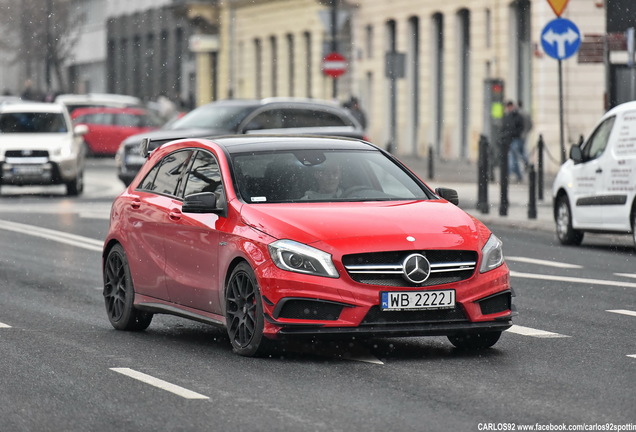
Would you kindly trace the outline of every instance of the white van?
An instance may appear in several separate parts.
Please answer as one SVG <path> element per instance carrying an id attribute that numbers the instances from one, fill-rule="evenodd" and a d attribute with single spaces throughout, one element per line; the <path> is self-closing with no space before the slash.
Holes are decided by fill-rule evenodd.
<path id="1" fill-rule="evenodd" d="M 635 201 L 636 179 L 636 102 L 628 102 L 612 109 L 603 116 L 585 142 L 579 145 L 573 145 L 570 150 L 570 159 L 561 166 L 553 185 L 553 202 L 557 236 L 562 244 L 577 245 L 581 243 L 585 232 L 632 234 L 636 247 L 636 205 Z"/>

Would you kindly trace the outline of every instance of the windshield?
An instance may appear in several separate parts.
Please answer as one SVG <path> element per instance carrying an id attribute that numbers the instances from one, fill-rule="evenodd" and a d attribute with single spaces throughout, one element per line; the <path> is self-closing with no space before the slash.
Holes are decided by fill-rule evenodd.
<path id="1" fill-rule="evenodd" d="M 216 129 L 235 130 L 243 119 L 254 109 L 252 107 L 211 104 L 197 108 L 181 118 L 171 123 L 168 128 L 172 130 L 201 128 L 206 129 Z"/>
<path id="2" fill-rule="evenodd" d="M 326 202 L 351 201 L 428 199 L 434 196 L 427 194 L 426 189 L 399 166 L 378 151 L 344 150 L 299 150 L 295 151 L 262 152 L 246 154 L 235 154 L 232 159 L 237 177 L 238 193 L 246 203 Z"/>
<path id="3" fill-rule="evenodd" d="M 15 113 L 6 113 L 0 114 L 0 132 L 5 133 L 64 133 L 68 132 L 64 118 L 62 113 L 17 112 Z"/>

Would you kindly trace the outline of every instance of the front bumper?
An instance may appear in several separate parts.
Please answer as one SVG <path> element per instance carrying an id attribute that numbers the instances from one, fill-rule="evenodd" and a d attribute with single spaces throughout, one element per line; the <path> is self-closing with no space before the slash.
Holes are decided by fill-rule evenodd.
<path id="1" fill-rule="evenodd" d="M 484 274 L 477 273 L 465 281 L 417 288 L 391 287 L 354 282 L 346 273 L 337 279 L 332 279 L 285 272 L 270 266 L 256 270 L 261 288 L 265 318 L 264 333 L 271 338 L 287 335 L 358 335 L 381 336 L 434 336 L 473 332 L 504 331 L 512 325 L 511 318 L 517 314 L 512 301 L 514 294 L 510 287 L 508 270 L 505 264 L 499 268 Z M 381 311 L 380 298 L 383 291 L 454 289 L 456 294 L 456 306 L 451 309 L 435 309 L 396 311 Z"/>

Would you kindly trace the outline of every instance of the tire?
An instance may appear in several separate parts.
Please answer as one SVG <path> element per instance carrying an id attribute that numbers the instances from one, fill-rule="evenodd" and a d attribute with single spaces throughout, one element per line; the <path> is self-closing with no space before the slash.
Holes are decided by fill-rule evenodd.
<path id="1" fill-rule="evenodd" d="M 498 331 L 492 332 L 468 333 L 452 335 L 448 336 L 449 341 L 458 349 L 471 351 L 487 349 L 495 345 L 500 338 L 502 332 Z"/>
<path id="2" fill-rule="evenodd" d="M 267 354 L 273 343 L 263 335 L 264 320 L 261 296 L 254 272 L 245 261 L 236 266 L 232 272 L 227 284 L 225 297 L 227 330 L 234 352 L 242 356 L 250 357 L 263 355 Z"/>
<path id="3" fill-rule="evenodd" d="M 572 228 L 572 215 L 570 206 L 566 195 L 560 195 L 557 199 L 555 218 L 556 229 L 556 233 L 559 240 L 563 245 L 580 245 L 583 239 L 584 234 L 583 232 Z"/>
<path id="4" fill-rule="evenodd" d="M 134 298 L 135 294 L 130 271 L 126 255 L 122 246 L 117 243 L 109 252 L 103 269 L 104 285 L 103 295 L 105 300 L 106 313 L 112 326 L 117 330 L 138 331 L 145 330 L 150 325 L 153 315 L 149 313 L 138 310 L 134 308 Z"/>
<path id="5" fill-rule="evenodd" d="M 66 183 L 67 195 L 70 196 L 76 196 L 80 195 L 83 191 L 84 185 L 84 174 L 83 170 L 78 172 L 77 176 L 72 180 Z"/>

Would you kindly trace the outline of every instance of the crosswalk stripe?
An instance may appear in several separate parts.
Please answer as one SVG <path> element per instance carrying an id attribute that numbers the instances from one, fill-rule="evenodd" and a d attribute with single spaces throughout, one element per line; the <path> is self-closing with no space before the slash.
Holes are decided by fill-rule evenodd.
<path id="1" fill-rule="evenodd" d="M 129 368 L 109 368 L 112 370 L 119 373 L 140 381 L 153 386 L 175 394 L 187 399 L 209 399 L 209 397 L 200 394 L 151 376 L 134 370 Z"/>
<path id="2" fill-rule="evenodd" d="M 508 332 L 522 335 L 540 338 L 565 338 L 570 336 L 560 334 L 532 328 L 517 325 L 513 325 L 512 327 L 507 330 Z"/>

